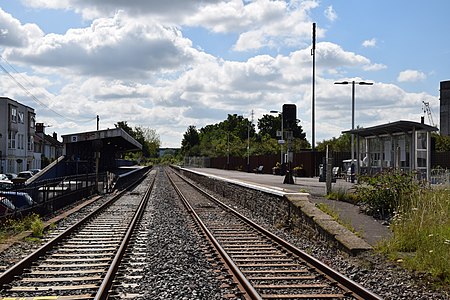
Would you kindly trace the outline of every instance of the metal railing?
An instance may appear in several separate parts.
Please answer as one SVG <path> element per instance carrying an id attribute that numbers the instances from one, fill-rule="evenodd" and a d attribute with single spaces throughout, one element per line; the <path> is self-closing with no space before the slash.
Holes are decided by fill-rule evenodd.
<path id="1" fill-rule="evenodd" d="M 437 168 L 431 170 L 430 182 L 431 184 L 450 185 L 450 171 L 449 169 Z"/>

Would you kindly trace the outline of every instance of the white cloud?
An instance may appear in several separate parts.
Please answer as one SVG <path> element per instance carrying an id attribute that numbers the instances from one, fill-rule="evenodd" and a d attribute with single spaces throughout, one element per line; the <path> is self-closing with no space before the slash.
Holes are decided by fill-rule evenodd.
<path id="1" fill-rule="evenodd" d="M 385 66 L 381 64 L 372 63 L 368 58 L 358 54 L 351 52 L 346 51 L 340 46 L 336 44 L 328 42 L 321 42 L 316 45 L 316 55 L 317 59 L 318 69 L 320 69 L 320 66 L 327 67 L 327 72 L 331 73 L 335 73 L 336 68 L 355 67 L 360 67 L 364 70 L 370 70 L 370 71 L 383 69 Z"/>
<path id="2" fill-rule="evenodd" d="M 94 76 L 108 76 L 113 77 L 126 75 L 130 78 L 142 76 L 147 73 L 161 71 L 175 71 L 184 66 L 193 63 L 198 52 L 191 47 L 191 41 L 183 38 L 180 31 L 173 27 L 166 27 L 155 23 L 151 24 L 141 23 L 128 16 L 125 12 L 121 11 L 111 18 L 103 18 L 94 20 L 90 27 L 79 29 L 69 29 L 65 35 L 49 34 L 29 44 L 27 48 L 9 49 L 4 54 L 8 59 L 40 68 L 40 72 L 46 71 L 42 67 L 46 68 L 59 68 L 62 73 L 72 75 L 76 74 Z"/>
<path id="3" fill-rule="evenodd" d="M 56 1 L 52 0 L 22 0 L 23 4 L 30 7 L 39 8 L 44 8 L 68 10 L 72 10 L 82 15 L 84 19 L 91 20 L 98 18 L 111 16 L 120 10 L 124 10 L 135 17 L 151 15 L 154 20 L 173 20 L 180 21 L 185 16 L 196 12 L 202 6 L 213 3 L 221 2 L 221 0 L 204 0 L 200 1 L 194 0 L 172 0 L 168 1 L 154 0 L 112 0 L 108 1 L 98 0 L 60 0 Z"/>
<path id="4" fill-rule="evenodd" d="M 387 67 L 386 65 L 382 64 L 374 63 L 376 64 L 373 64 L 366 66 L 363 67 L 363 70 L 368 71 L 378 71 L 384 69 L 388 68 Z"/>
<path id="5" fill-rule="evenodd" d="M 362 44 L 362 46 L 367 48 L 368 47 L 375 47 L 377 45 L 377 41 L 376 38 L 373 38 L 369 40 L 365 40 Z"/>
<path id="6" fill-rule="evenodd" d="M 283 1 L 258 0 L 246 4 L 238 0 L 225 2 L 225 1 L 212 5 L 204 6 L 197 13 L 186 19 L 185 24 L 192 26 L 202 26 L 207 28 L 214 32 L 229 33 L 231 32 L 240 34 L 233 50 L 242 51 L 257 50 L 264 47 L 293 46 L 298 46 L 310 41 L 311 37 L 311 19 L 309 16 L 309 12 L 319 5 L 316 1 L 304 1 L 300 2 L 294 1 L 290 4 Z M 318 30 L 318 36 L 322 35 L 322 30 Z"/>
<path id="7" fill-rule="evenodd" d="M 19 47 L 26 46 L 31 40 L 42 37 L 43 33 L 36 24 L 27 24 L 23 25 L 16 19 L 12 15 L 7 13 L 0 7 L 0 46 L 13 47 Z"/>
<path id="8" fill-rule="evenodd" d="M 331 21 L 335 21 L 337 18 L 337 14 L 333 8 L 332 6 L 328 6 L 325 11 L 324 13 L 326 18 Z"/>
<path id="9" fill-rule="evenodd" d="M 397 78 L 397 81 L 402 82 L 414 82 L 421 81 L 426 79 L 426 74 L 422 72 L 415 70 L 409 70 L 411 69 L 400 72 Z"/>

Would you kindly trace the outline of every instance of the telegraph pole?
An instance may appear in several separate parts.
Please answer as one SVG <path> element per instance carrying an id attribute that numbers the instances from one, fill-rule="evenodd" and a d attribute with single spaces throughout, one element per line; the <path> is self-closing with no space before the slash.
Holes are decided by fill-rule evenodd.
<path id="1" fill-rule="evenodd" d="M 312 40 L 312 45 L 311 54 L 313 59 L 312 72 L 312 150 L 314 153 L 315 149 L 315 58 L 316 38 L 316 23 L 313 23 Z"/>

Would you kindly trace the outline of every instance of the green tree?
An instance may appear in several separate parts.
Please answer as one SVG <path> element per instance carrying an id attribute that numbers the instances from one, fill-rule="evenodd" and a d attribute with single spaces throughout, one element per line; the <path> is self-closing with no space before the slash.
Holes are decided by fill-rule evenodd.
<path id="1" fill-rule="evenodd" d="M 135 138 L 134 132 L 132 128 L 129 125 L 128 127 L 127 121 L 119 121 L 115 126 L 116 128 L 120 128 L 124 130 L 126 132 L 131 136 L 134 138 Z"/>
<path id="2" fill-rule="evenodd" d="M 434 141 L 435 146 L 435 150 L 438 152 L 441 152 L 450 151 L 450 137 L 448 136 L 444 136 L 439 133 L 432 133 L 432 138 Z"/>
<path id="3" fill-rule="evenodd" d="M 318 143 L 317 148 L 316 146 L 317 151 L 326 151 L 326 147 L 328 144 L 330 152 L 331 151 L 342 152 L 351 152 L 351 135 L 347 133 L 339 135 L 339 138 L 334 137 L 331 139 L 327 140 L 323 140 L 323 141 Z"/>
<path id="4" fill-rule="evenodd" d="M 138 142 L 142 144 L 142 153 L 144 157 L 149 158 L 156 158 L 158 155 L 158 150 L 161 144 L 159 136 L 154 129 L 137 126 L 134 130 L 135 138 Z"/>
<path id="5" fill-rule="evenodd" d="M 181 153 L 186 156 L 196 156 L 200 155 L 200 139 L 199 134 L 195 126 L 191 125 L 187 127 L 187 129 L 183 136 L 183 138 L 181 144 Z"/>
<path id="6" fill-rule="evenodd" d="M 260 140 L 265 135 L 269 135 L 272 139 L 277 139 L 276 133 L 281 130 L 281 115 L 275 116 L 266 114 L 258 120 L 258 124 Z M 299 124 L 301 120 L 296 120 L 294 128 L 292 130 L 294 141 L 294 150 L 306 149 L 311 147 L 309 143 L 306 139 L 306 133 L 304 133 L 302 128 Z M 284 139 L 286 139 L 286 131 L 283 127 L 285 134 Z"/>
<path id="7" fill-rule="evenodd" d="M 258 120 L 259 135 L 262 137 L 263 136 L 268 135 L 272 138 L 276 139 L 277 138 L 276 133 L 277 131 L 281 131 L 281 117 L 280 115 L 276 116 L 265 114 L 259 119 Z"/>
<path id="8" fill-rule="evenodd" d="M 127 152 L 124 156 L 130 159 L 140 160 L 144 159 L 146 160 L 153 157 L 154 158 L 158 156 L 158 150 L 160 146 L 161 142 L 159 136 L 154 129 L 137 126 L 133 129 L 127 124 L 127 121 L 120 121 L 115 124 L 115 128 L 121 128 L 142 145 L 142 151 L 138 152 Z"/>

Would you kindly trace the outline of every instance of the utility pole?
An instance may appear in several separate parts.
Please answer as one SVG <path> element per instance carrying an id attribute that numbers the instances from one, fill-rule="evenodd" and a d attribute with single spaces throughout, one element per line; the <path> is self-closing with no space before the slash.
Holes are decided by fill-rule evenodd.
<path id="1" fill-rule="evenodd" d="M 315 58 L 316 38 L 316 23 L 313 23 L 312 41 L 312 45 L 311 54 L 313 59 L 312 72 L 312 150 L 314 153 L 315 149 Z"/>
<path id="2" fill-rule="evenodd" d="M 98 114 L 96 118 L 97 122 L 97 131 L 99 131 L 99 116 Z"/>
<path id="3" fill-rule="evenodd" d="M 249 161 L 250 153 L 250 128 L 253 123 L 254 112 L 252 109 L 251 114 L 251 122 L 252 123 L 248 124 L 248 129 L 247 146 L 247 172 L 250 172 L 250 159 Z"/>

